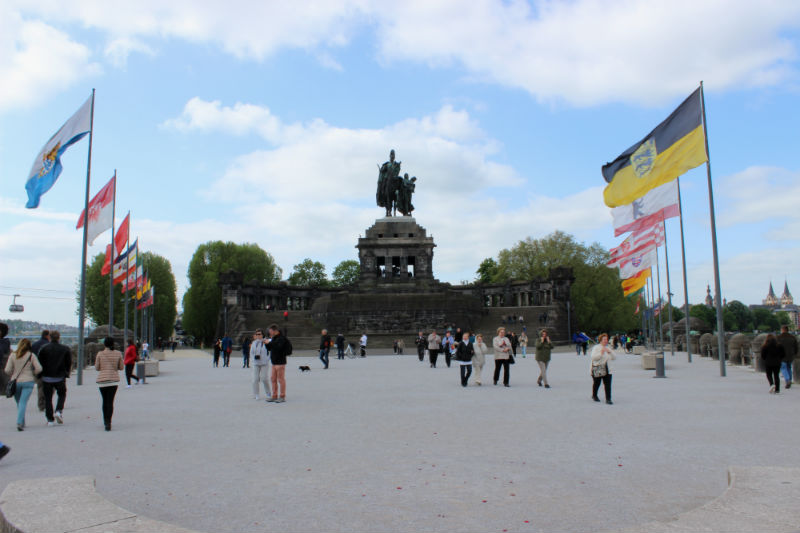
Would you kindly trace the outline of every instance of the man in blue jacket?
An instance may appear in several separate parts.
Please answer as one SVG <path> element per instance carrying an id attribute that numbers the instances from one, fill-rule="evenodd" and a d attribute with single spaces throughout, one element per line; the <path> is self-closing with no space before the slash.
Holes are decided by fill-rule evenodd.
<path id="1" fill-rule="evenodd" d="M 232 351 L 233 343 L 231 338 L 226 333 L 223 338 L 221 343 L 221 347 L 223 354 L 223 367 L 229 367 L 230 355 Z"/>

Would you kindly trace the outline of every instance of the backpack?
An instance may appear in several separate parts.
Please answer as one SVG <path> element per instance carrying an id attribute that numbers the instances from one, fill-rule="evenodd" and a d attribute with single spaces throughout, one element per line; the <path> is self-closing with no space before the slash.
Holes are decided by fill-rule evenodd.
<path id="1" fill-rule="evenodd" d="M 285 338 L 286 344 L 286 351 L 285 355 L 290 356 L 288 355 L 292 355 L 292 352 L 293 348 L 291 342 L 288 338 Z"/>

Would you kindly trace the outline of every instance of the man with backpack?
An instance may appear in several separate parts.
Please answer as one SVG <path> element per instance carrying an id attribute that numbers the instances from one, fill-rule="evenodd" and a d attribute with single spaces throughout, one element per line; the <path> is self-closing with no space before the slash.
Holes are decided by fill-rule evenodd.
<path id="1" fill-rule="evenodd" d="M 268 347 L 270 354 L 270 359 L 272 364 L 271 373 L 271 378 L 272 396 L 266 401 L 274 403 L 285 403 L 286 389 L 285 372 L 287 356 L 292 354 L 292 347 L 291 343 L 281 332 L 277 324 L 271 324 L 268 329 L 270 340 Z"/>

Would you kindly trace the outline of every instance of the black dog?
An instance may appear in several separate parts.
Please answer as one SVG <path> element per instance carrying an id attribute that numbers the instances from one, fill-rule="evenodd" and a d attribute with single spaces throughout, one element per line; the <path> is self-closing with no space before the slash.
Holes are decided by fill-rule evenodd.
<path id="1" fill-rule="evenodd" d="M 311 370 L 309 366 L 304 365 L 300 365 L 299 368 L 300 371 L 303 372 L 309 371 Z"/>

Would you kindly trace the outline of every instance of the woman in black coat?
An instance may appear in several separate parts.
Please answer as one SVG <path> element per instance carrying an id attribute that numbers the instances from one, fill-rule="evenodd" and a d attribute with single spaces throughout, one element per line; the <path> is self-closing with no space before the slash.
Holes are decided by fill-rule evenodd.
<path id="1" fill-rule="evenodd" d="M 765 364 L 767 378 L 770 385 L 770 393 L 780 393 L 780 373 L 781 363 L 784 357 L 784 347 L 777 342 L 777 338 L 772 334 L 768 334 L 761 350 L 761 357 Z"/>

